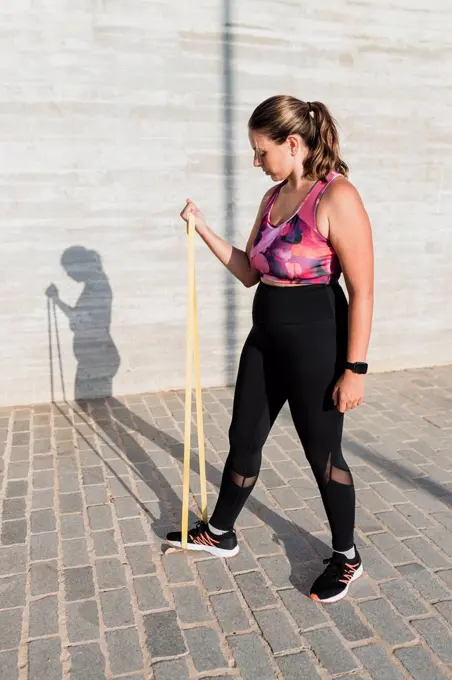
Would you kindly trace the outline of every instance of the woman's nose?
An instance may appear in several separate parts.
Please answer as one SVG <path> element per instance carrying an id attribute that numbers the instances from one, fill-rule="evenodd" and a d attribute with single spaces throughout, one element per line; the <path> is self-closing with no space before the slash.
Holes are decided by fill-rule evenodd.
<path id="1" fill-rule="evenodd" d="M 254 167 L 259 167 L 261 166 L 261 162 L 258 154 L 256 153 L 255 152 L 254 159 Z"/>

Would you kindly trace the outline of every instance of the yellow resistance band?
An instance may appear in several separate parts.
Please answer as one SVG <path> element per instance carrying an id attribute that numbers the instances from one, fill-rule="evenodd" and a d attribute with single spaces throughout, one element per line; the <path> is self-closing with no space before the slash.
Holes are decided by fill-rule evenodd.
<path id="1" fill-rule="evenodd" d="M 191 436 L 192 400 L 192 380 L 194 367 L 197 420 L 197 428 L 199 459 L 199 468 L 201 492 L 201 513 L 203 521 L 207 522 L 207 500 L 204 439 L 203 412 L 200 370 L 199 345 L 196 292 L 195 259 L 195 217 L 190 215 L 187 226 L 188 248 L 188 290 L 187 313 L 186 358 L 185 424 L 184 445 L 183 499 L 182 504 L 182 549 L 187 547 L 189 500 L 190 456 Z"/>

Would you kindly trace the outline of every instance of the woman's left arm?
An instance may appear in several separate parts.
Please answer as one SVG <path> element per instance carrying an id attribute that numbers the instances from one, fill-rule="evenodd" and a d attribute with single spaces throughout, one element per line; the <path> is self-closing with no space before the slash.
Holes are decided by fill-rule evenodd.
<path id="1" fill-rule="evenodd" d="M 332 183 L 328 197 L 329 239 L 340 260 L 349 297 L 348 336 L 347 362 L 365 362 L 370 338 L 372 322 L 374 286 L 374 263 L 372 235 L 370 221 L 359 194 L 351 183 L 340 179 Z M 347 369 L 336 385 L 333 394 L 334 401 L 339 411 L 344 412 L 360 405 L 364 397 L 364 377 Z"/>

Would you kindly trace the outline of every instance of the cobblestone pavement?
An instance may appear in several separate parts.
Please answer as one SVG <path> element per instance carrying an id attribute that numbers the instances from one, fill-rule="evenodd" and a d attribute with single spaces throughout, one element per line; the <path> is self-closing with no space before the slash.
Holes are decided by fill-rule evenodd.
<path id="1" fill-rule="evenodd" d="M 203 678 L 257 680 L 310 680 L 315 678 L 435 680 L 452 676 L 452 366 L 369 376 L 367 403 L 347 417 L 344 447 L 357 487 L 357 539 L 366 571 L 345 601 L 325 607 L 308 599 L 306 592 L 330 551 L 330 538 L 318 493 L 286 411 L 280 417 L 265 448 L 264 464 L 258 485 L 239 522 L 240 555 L 227 561 L 165 549 L 165 530 L 180 523 L 183 410 L 183 393 L 149 394 L 86 404 L 83 409 L 67 404 L 0 409 L 1 494 L 0 601 L 0 680 L 98 680 L 114 678 L 169 680 Z M 209 505 L 212 509 L 226 453 L 232 394 L 227 388 L 204 391 Z M 200 478 L 192 472 L 192 487 L 196 496 Z"/>

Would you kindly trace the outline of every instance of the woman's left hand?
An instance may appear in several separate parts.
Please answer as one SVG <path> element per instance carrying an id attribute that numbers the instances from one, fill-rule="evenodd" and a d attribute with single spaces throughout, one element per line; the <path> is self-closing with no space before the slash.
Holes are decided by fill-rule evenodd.
<path id="1" fill-rule="evenodd" d="M 364 376 L 350 371 L 346 370 L 336 384 L 332 394 L 333 401 L 337 409 L 342 413 L 355 408 L 364 402 Z"/>

